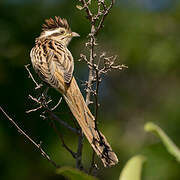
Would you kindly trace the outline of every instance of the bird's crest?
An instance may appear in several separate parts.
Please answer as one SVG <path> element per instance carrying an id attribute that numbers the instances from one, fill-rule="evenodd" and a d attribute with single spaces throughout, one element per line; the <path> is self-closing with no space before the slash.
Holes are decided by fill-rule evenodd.
<path id="1" fill-rule="evenodd" d="M 69 25 L 66 19 L 63 18 L 62 20 L 59 16 L 55 16 L 55 19 L 49 18 L 51 19 L 46 19 L 45 22 L 46 23 L 42 25 L 42 29 L 43 31 L 52 30 L 60 27 L 64 27 L 66 29 L 70 29 Z"/>

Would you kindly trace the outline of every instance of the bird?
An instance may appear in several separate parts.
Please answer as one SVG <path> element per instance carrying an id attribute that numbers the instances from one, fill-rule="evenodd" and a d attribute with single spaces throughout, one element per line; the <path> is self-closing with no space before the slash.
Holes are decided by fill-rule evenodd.
<path id="1" fill-rule="evenodd" d="M 90 144 L 97 155 L 102 161 L 104 167 L 110 167 L 118 163 L 118 159 L 116 155 L 112 150 L 111 146 L 107 141 L 105 137 L 97 128 L 95 124 L 95 119 L 85 102 L 85 101 L 76 81 L 75 77 L 73 76 L 74 68 L 74 61 L 73 57 L 71 53 L 67 47 L 72 38 L 81 36 L 77 33 L 72 31 L 66 19 L 62 18 L 58 16 L 53 17 L 45 20 L 45 22 L 42 26 L 42 31 L 39 37 L 36 38 L 34 47 L 31 49 L 30 56 L 33 68 L 34 68 L 35 72 L 39 75 L 40 79 L 54 88 L 61 93 L 72 113 L 77 121 L 83 132 Z"/>

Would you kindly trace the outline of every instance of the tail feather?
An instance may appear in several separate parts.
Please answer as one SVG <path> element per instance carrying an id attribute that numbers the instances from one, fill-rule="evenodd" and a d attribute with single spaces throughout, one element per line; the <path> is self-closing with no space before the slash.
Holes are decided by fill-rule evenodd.
<path id="1" fill-rule="evenodd" d="M 57 74 L 57 76 L 59 80 L 61 86 L 58 90 L 63 94 L 65 100 L 74 116 L 78 122 L 83 132 L 94 150 L 98 156 L 99 156 L 103 163 L 105 167 L 109 167 L 114 165 L 118 163 L 118 159 L 115 153 L 113 152 L 111 147 L 102 133 L 96 129 L 95 124 L 95 119 L 93 115 L 91 113 L 85 102 L 83 97 L 78 86 L 74 77 L 73 77 L 71 82 L 68 86 L 66 83 L 65 84 L 61 75 Z"/>

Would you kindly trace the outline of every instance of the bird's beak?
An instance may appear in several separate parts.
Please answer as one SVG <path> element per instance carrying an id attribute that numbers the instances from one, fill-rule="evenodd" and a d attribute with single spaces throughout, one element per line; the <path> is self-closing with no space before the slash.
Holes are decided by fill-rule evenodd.
<path id="1" fill-rule="evenodd" d="M 80 35 L 78 33 L 74 32 L 70 33 L 72 34 L 72 37 L 80 37 Z"/>

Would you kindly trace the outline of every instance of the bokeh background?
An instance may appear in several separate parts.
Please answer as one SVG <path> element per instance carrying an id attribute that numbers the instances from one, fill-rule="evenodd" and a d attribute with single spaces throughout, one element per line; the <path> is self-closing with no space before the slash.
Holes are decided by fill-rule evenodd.
<path id="1" fill-rule="evenodd" d="M 109 169 L 101 169 L 98 174 L 99 179 L 118 179 L 121 170 L 128 159 L 134 155 L 139 154 L 143 154 L 148 158 L 143 170 L 143 180 L 180 180 L 180 166 L 176 161 L 166 150 L 160 141 L 154 136 L 144 132 L 143 127 L 146 122 L 152 121 L 164 129 L 177 145 L 180 146 L 180 59 L 180 2 L 173 0 L 127 0 L 117 0 L 115 5 L 110 15 L 106 19 L 104 28 L 99 35 L 98 39 L 99 43 L 99 50 L 106 51 L 108 55 L 118 54 L 118 63 L 125 63 L 129 68 L 120 72 L 113 72 L 106 76 L 100 90 L 100 99 L 101 107 L 99 117 L 99 126 L 111 143 L 114 150 L 118 155 L 120 162 L 117 166 Z M 34 91 L 34 85 L 28 77 L 27 71 L 25 70 L 24 65 L 30 63 L 29 53 L 34 44 L 34 39 L 41 33 L 41 25 L 45 19 L 57 15 L 67 18 L 73 30 L 78 32 L 81 37 L 72 41 L 69 48 L 73 54 L 75 61 L 75 76 L 79 79 L 78 83 L 87 78 L 87 68 L 85 64 L 77 61 L 80 53 L 84 51 L 84 44 L 90 27 L 83 13 L 76 8 L 76 1 L 68 0 L 1 0 L 0 5 L 0 104 L 8 113 L 36 142 L 43 141 L 42 146 L 51 157 L 55 161 L 62 166 L 75 166 L 75 162 L 71 155 L 62 147 L 58 138 L 50 126 L 48 121 L 42 120 L 39 116 L 40 112 L 26 114 L 25 111 L 37 106 L 32 101 L 28 99 L 28 94 L 37 95 Z M 16 179 L 21 180 L 47 180 L 64 179 L 55 174 L 55 168 L 41 156 L 37 149 L 22 136 L 16 130 L 4 116 L 0 112 L 0 180 Z M 65 140 L 72 149 L 76 150 L 77 142 L 77 138 L 70 132 L 58 125 L 59 132 L 64 135 Z M 59 116 L 73 125 L 69 110 L 63 101 L 56 111 Z M 83 161 L 86 168 L 90 165 L 91 149 L 86 140 L 83 155 Z M 50 90 L 49 94 L 54 101 L 54 104 L 59 100 L 60 96 L 56 91 Z"/>

